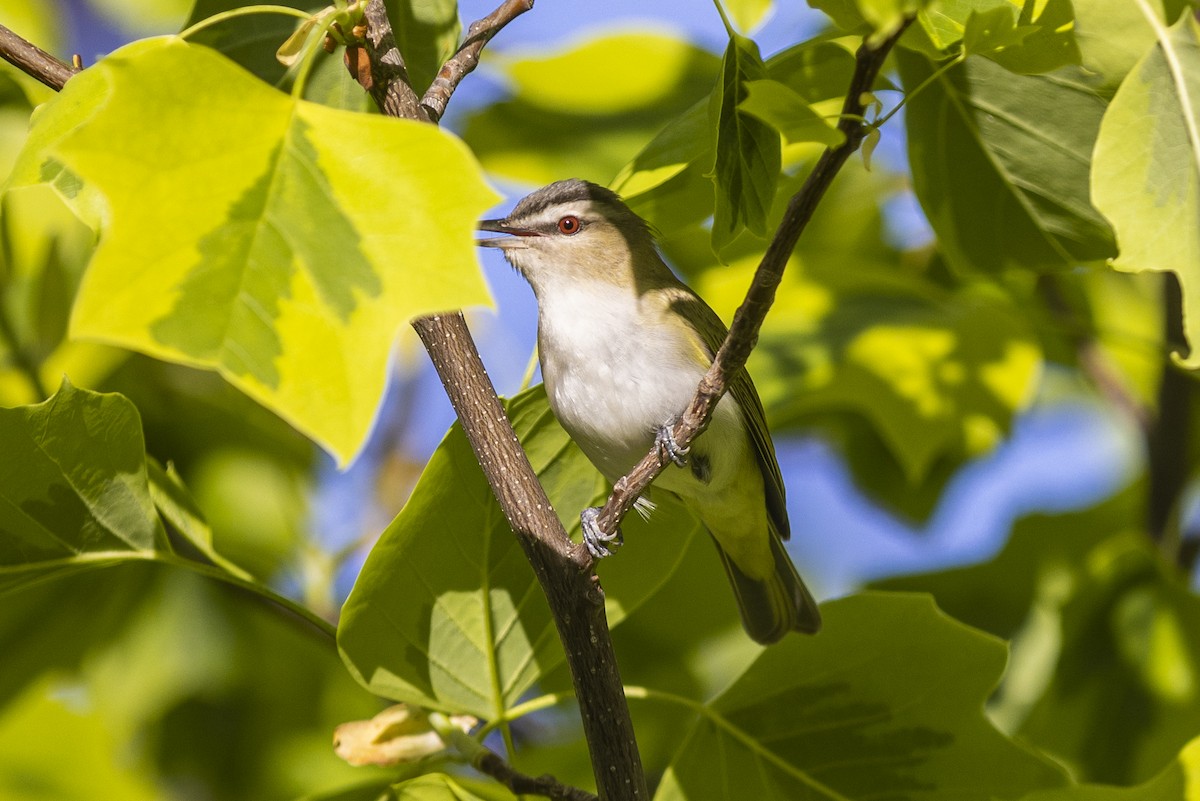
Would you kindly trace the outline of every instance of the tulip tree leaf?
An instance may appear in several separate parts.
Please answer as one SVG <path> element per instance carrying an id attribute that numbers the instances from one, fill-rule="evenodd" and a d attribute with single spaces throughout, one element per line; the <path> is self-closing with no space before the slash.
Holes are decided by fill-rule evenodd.
<path id="1" fill-rule="evenodd" d="M 1089 163 L 1105 104 L 1086 84 L 1078 68 L 1069 67 L 1044 76 L 1017 76 L 986 59 L 973 58 L 941 75 L 909 101 L 907 120 L 914 188 L 949 263 L 958 270 L 998 272 L 1010 266 L 1043 271 L 1060 270 L 1113 255 L 1112 233 L 1104 219 L 1088 202 Z M 919 55 L 900 51 L 898 60 L 905 88 L 912 89 L 933 74 L 934 65 Z"/>
<path id="2" fill-rule="evenodd" d="M 371 692 L 401 701 L 494 719 L 564 658 L 548 607 L 520 545 L 501 512 L 460 428 L 455 424 L 432 457 L 407 504 L 375 545 L 343 610 L 338 633 L 339 648 L 350 670 Z M 658 507 L 647 523 L 632 515 L 622 523 L 626 543 L 618 555 L 600 565 L 611 626 L 617 623 L 658 588 L 671 573 L 700 524 L 668 496 L 655 496 Z M 579 532 L 579 511 L 602 500 L 604 481 L 553 418 L 540 385 L 508 402 L 508 412 L 530 460 L 567 530 Z"/>
<path id="3" fill-rule="evenodd" d="M 756 44 L 730 29 L 730 40 L 724 55 L 721 75 L 709 102 L 709 120 L 714 133 L 713 145 L 714 159 L 709 174 L 714 180 L 716 201 L 712 231 L 712 247 L 717 254 L 745 228 L 760 236 L 766 234 L 766 225 L 781 166 L 781 146 L 779 134 L 774 128 L 740 108 L 747 96 L 747 83 L 765 79 L 767 74 Z"/>
<path id="4" fill-rule="evenodd" d="M 73 313 L 71 334 L 138 350 L 159 358 L 214 370 L 345 462 L 357 452 L 368 432 L 383 391 L 391 343 L 402 324 L 421 314 L 489 302 L 478 270 L 472 236 L 476 217 L 497 199 L 461 142 L 432 126 L 340 111 L 294 99 L 270 88 L 207 48 L 162 38 L 133 43 L 73 79 L 35 125 L 29 148 L 43 156 L 38 171 L 53 176 L 60 161 L 108 202 L 99 247 L 83 280 Z M 154 120 L 131 130 L 129 120 Z"/>
<path id="5" fill-rule="evenodd" d="M 868 593 L 822 605 L 825 627 L 818 638 L 788 637 L 763 652 L 720 695 L 704 704 L 663 778 L 655 801 L 691 799 L 823 799 L 842 801 L 876 798 L 883 787 L 894 797 L 963 801 L 1018 798 L 1029 791 L 1064 786 L 1067 778 L 1059 768 L 1001 734 L 983 715 L 983 704 L 1005 668 L 1004 643 L 956 622 L 939 611 L 928 597 Z"/>
<path id="6" fill-rule="evenodd" d="M 1105 114 L 1096 146 L 1093 168 L 1093 201 L 1114 226 L 1120 251 L 1112 266 L 1129 272 L 1173 271 L 1182 286 L 1184 322 L 1191 353 L 1182 360 L 1192 370 L 1200 366 L 1200 24 L 1189 14 L 1168 30 L 1154 18 L 1157 40 L 1122 83 Z"/>

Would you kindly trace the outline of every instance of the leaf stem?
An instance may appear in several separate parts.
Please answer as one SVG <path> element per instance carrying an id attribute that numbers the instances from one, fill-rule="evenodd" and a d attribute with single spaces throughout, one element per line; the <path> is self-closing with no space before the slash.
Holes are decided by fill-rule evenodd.
<path id="1" fill-rule="evenodd" d="M 259 4 L 237 8 L 224 11 L 206 18 L 185 29 L 177 35 L 181 38 L 186 39 L 207 28 L 236 17 L 257 14 L 277 14 L 295 17 L 304 20 L 310 19 L 312 15 L 302 10 L 286 6 L 266 4 Z"/>
<path id="2" fill-rule="evenodd" d="M 913 89 L 903 95 L 897 105 L 886 114 L 869 124 L 877 130 L 903 108 L 910 100 L 918 95 L 936 80 L 955 66 L 965 61 L 966 55 L 965 50 L 940 67 Z"/>

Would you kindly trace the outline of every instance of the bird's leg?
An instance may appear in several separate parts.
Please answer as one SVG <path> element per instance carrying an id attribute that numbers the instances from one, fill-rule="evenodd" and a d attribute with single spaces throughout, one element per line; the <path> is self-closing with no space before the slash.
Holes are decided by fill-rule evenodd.
<path id="1" fill-rule="evenodd" d="M 583 510 L 580 515 L 584 542 L 588 550 L 594 558 L 601 559 L 614 554 L 617 547 L 623 544 L 623 537 L 619 527 L 611 534 L 607 534 L 602 531 L 597 521 L 601 507 L 590 507 Z"/>
<path id="2" fill-rule="evenodd" d="M 668 458 L 678 467 L 687 467 L 687 457 L 690 452 L 690 447 L 679 447 L 673 433 L 673 428 L 678 418 L 672 418 L 660 426 L 656 431 L 655 444 L 661 460 L 664 457 Z"/>

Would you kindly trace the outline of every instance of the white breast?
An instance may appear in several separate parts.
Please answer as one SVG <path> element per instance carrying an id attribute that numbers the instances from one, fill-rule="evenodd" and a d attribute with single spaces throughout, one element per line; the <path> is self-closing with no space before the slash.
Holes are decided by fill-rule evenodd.
<path id="1" fill-rule="evenodd" d="M 625 473 L 650 447 L 657 427 L 683 412 L 707 366 L 695 361 L 694 346 L 680 330 L 669 325 L 661 312 L 641 309 L 635 292 L 596 281 L 583 286 L 556 287 L 549 297 L 539 297 L 539 337 L 540 357 L 550 404 L 561 424 L 611 481 Z"/>

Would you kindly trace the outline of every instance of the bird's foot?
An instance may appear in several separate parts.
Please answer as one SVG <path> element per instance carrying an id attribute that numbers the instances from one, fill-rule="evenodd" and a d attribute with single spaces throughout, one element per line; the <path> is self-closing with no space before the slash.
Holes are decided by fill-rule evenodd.
<path id="1" fill-rule="evenodd" d="M 613 534 L 607 534 L 602 531 L 597 519 L 601 510 L 600 507 L 590 507 L 583 510 L 580 514 L 583 534 L 583 540 L 588 550 L 594 558 L 601 559 L 614 554 L 617 548 L 623 544 L 623 537 L 619 527 Z"/>
<path id="2" fill-rule="evenodd" d="M 656 432 L 655 445 L 661 458 L 666 457 L 679 467 L 686 467 L 688 463 L 687 457 L 690 452 L 690 447 L 680 447 L 677 442 L 673 433 L 673 428 L 677 420 L 673 418 L 660 426 Z"/>

